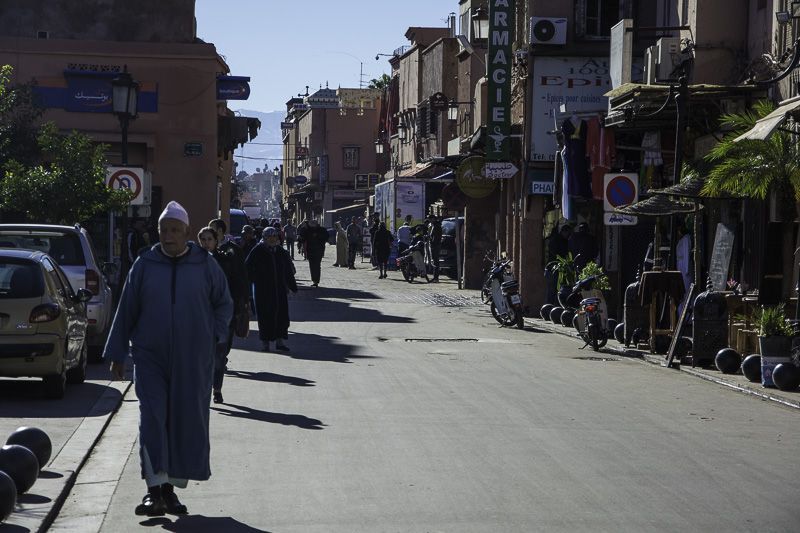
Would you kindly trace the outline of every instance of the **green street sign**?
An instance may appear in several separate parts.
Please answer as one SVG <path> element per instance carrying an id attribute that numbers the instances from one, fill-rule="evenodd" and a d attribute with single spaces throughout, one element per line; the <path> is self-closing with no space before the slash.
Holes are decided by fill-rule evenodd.
<path id="1" fill-rule="evenodd" d="M 487 142 L 486 157 L 487 161 L 510 161 L 510 147 L 511 119 L 510 114 L 511 76 L 513 57 L 512 48 L 515 0 L 489 0 L 489 33 L 487 58 L 488 64 Z"/>

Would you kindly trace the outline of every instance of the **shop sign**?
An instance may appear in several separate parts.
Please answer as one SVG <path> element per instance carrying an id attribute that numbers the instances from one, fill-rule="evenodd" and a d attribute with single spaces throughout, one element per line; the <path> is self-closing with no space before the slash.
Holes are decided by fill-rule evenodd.
<path id="1" fill-rule="evenodd" d="M 486 178 L 483 174 L 485 166 L 485 161 L 483 157 L 477 156 L 473 156 L 467 158 L 461 162 L 456 170 L 456 182 L 463 193 L 472 198 L 483 198 L 491 194 L 494 191 L 497 181 Z"/>
<path id="2" fill-rule="evenodd" d="M 614 272 L 618 271 L 619 245 L 619 238 L 620 230 L 618 226 L 614 225 L 605 225 L 605 241 L 604 260 L 603 267 L 608 272 Z"/>
<path id="3" fill-rule="evenodd" d="M 281 122 L 281 130 L 290 130 L 294 129 L 294 122 Z"/>
<path id="4" fill-rule="evenodd" d="M 200 142 L 188 142 L 190 143 L 185 143 L 184 148 L 184 156 L 202 156 L 203 152 L 203 144 Z"/>
<path id="5" fill-rule="evenodd" d="M 355 190 L 368 190 L 373 189 L 378 182 L 381 174 L 373 173 L 369 174 L 355 174 Z"/>
<path id="6" fill-rule="evenodd" d="M 308 148 L 303 146 L 296 146 L 295 149 L 295 157 L 298 158 L 304 158 L 308 156 Z"/>
<path id="7" fill-rule="evenodd" d="M 530 190 L 529 194 L 534 195 L 543 195 L 552 196 L 555 191 L 555 183 L 551 181 L 530 181 Z"/>
<path id="8" fill-rule="evenodd" d="M 510 161 L 510 135 L 511 131 L 510 110 L 512 51 L 512 30 L 514 26 L 515 0 L 491 0 L 489 4 L 489 34 L 487 60 L 488 64 L 488 94 L 487 141 L 486 159 L 490 161 Z"/>
<path id="9" fill-rule="evenodd" d="M 489 179 L 511 179 L 516 175 L 519 169 L 511 162 L 487 162 L 484 169 L 484 175 Z"/>
<path id="10" fill-rule="evenodd" d="M 533 77 L 533 128 L 531 138 L 531 153 L 532 161 L 554 161 L 557 150 L 557 136 L 547 133 L 555 128 L 560 129 L 562 120 L 567 120 L 572 112 L 607 112 L 608 102 L 604 94 L 611 90 L 611 82 L 609 74 L 609 57 L 550 57 L 536 56 L 534 60 Z M 556 114 L 562 104 L 566 107 L 566 114 L 562 116 Z"/>
<path id="11" fill-rule="evenodd" d="M 250 93 L 250 87 L 249 85 L 250 77 L 236 76 L 219 76 L 217 79 L 217 100 L 248 100 Z"/>
<path id="12" fill-rule="evenodd" d="M 302 185 L 306 184 L 308 181 L 308 177 L 301 175 L 297 175 L 299 176 L 294 176 L 293 181 L 295 186 Z"/>

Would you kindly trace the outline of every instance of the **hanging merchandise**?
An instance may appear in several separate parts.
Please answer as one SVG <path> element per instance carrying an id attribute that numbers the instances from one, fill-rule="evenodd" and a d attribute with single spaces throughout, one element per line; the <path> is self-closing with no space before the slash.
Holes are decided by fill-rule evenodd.
<path id="1" fill-rule="evenodd" d="M 607 128 L 602 125 L 602 117 L 597 116 L 587 120 L 587 136 L 586 145 L 589 162 L 589 168 L 591 172 L 591 180 L 592 198 L 599 200 L 603 200 L 604 175 L 609 172 L 616 157 L 616 142 L 613 128 Z"/>
<path id="2" fill-rule="evenodd" d="M 586 198 L 592 198 L 591 179 L 588 169 L 588 159 L 586 155 L 586 122 L 574 115 L 562 123 L 561 129 L 564 136 L 564 149 L 563 153 L 565 169 L 565 174 L 569 175 L 569 180 L 564 182 L 568 185 L 568 195 Z"/>
<path id="3" fill-rule="evenodd" d="M 567 148 L 565 147 L 560 153 L 563 165 L 563 173 L 561 197 L 561 201 L 560 201 L 563 217 L 568 220 L 574 220 L 573 217 L 572 201 L 569 194 L 570 171 L 567 162 L 567 155 L 566 157 Z"/>

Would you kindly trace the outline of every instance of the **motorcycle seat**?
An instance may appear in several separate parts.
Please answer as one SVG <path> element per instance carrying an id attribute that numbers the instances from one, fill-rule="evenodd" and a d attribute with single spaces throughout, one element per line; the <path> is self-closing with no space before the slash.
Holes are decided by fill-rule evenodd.
<path id="1" fill-rule="evenodd" d="M 503 282 L 501 285 L 501 289 L 505 290 L 514 289 L 518 288 L 519 283 L 515 280 L 508 280 L 510 281 Z"/>

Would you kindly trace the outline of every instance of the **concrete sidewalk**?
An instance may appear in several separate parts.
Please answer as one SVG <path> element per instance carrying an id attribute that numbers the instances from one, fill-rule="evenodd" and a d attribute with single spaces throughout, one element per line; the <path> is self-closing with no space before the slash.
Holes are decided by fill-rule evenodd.
<path id="1" fill-rule="evenodd" d="M 753 383 L 740 374 L 724 374 L 715 368 L 694 367 L 690 365 L 673 363 L 673 368 L 700 378 L 732 389 L 759 399 L 774 402 L 791 408 L 800 409 L 800 390 L 792 392 L 782 391 L 776 388 L 763 387 L 760 383 Z M 665 356 L 657 354 L 653 354 L 648 351 L 627 347 L 610 338 L 604 350 L 618 355 L 638 359 L 650 364 L 662 366 L 667 372 Z M 572 338 L 579 346 L 584 343 L 577 335 L 574 329 L 553 323 L 542 319 L 526 318 L 526 323 L 533 327 L 542 329 Z M 585 350 L 591 351 L 589 347 Z"/>

